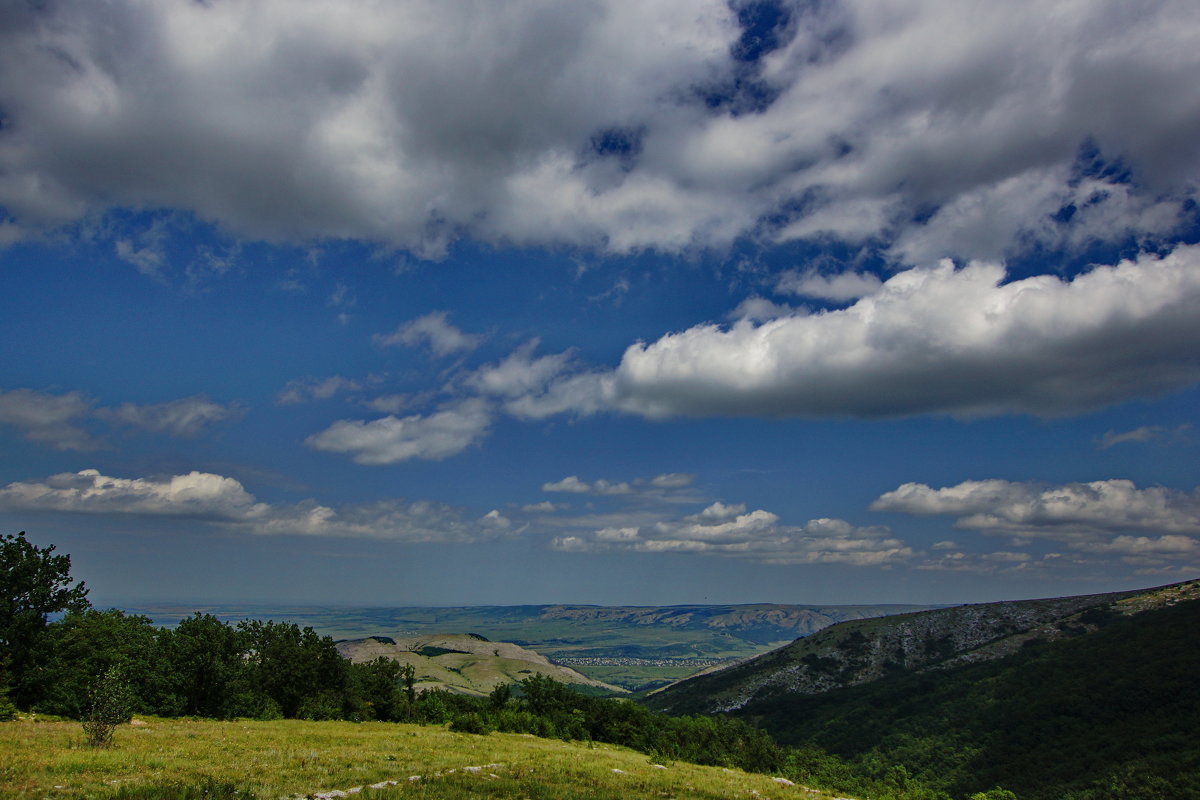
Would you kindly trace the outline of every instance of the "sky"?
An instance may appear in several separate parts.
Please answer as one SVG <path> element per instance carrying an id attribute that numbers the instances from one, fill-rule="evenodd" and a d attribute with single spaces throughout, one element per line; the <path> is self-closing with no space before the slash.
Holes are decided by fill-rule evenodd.
<path id="1" fill-rule="evenodd" d="M 1153 587 L 1200 576 L 1200 9 L 1194 1 L 730 0 L 556 2 L 200 0 L 6 1 L 0 10 L 0 530 L 67 553 L 96 604 L 197 603 L 387 605 L 982 602 Z"/>

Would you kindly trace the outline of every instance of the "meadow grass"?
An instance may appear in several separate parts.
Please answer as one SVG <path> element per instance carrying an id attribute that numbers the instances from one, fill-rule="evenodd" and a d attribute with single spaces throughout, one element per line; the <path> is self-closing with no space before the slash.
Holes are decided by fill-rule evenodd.
<path id="1" fill-rule="evenodd" d="M 22 719 L 0 724 L 0 798 L 146 798 L 220 797 L 295 798 L 363 787 L 357 798 L 490 798 L 522 800 L 615 800 L 629 798 L 747 798 L 825 798 L 824 794 L 740 771 L 678 763 L 655 766 L 646 755 L 614 746 L 564 742 L 517 734 L 474 735 L 449 732 L 445 727 L 387 723 L 222 721 L 148 718 L 118 728 L 112 748 L 87 747 L 79 723 Z M 397 785 L 369 788 L 392 780 Z M 238 788 L 222 794 L 215 787 Z"/>

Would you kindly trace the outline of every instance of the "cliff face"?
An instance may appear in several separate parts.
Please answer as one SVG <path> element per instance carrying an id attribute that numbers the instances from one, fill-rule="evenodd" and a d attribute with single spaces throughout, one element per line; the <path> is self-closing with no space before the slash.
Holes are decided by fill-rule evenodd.
<path id="1" fill-rule="evenodd" d="M 837 624 L 765 655 L 675 684 L 647 699 L 650 706 L 673 713 L 736 711 L 760 696 L 781 694 L 808 695 L 871 682 L 900 672 L 918 672 L 1003 657 L 1019 650 L 1027 641 L 1056 639 L 1092 633 L 1109 616 L 1132 613 L 1200 596 L 1200 580 L 1142 591 L 962 606 Z"/>

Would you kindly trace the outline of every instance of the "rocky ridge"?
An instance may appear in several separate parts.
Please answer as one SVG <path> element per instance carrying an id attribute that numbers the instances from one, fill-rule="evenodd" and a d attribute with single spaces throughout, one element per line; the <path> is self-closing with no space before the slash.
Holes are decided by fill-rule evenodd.
<path id="1" fill-rule="evenodd" d="M 757 698 L 777 694 L 809 695 L 870 682 L 898 673 L 946 668 L 1011 655 L 1029 642 L 1051 640 L 1093 632 L 1113 615 L 1123 615 L 1200 597 L 1200 580 L 1142 591 L 972 605 L 840 623 L 767 654 L 679 682 L 648 698 L 650 706 L 674 713 L 703 713 L 736 711 Z"/>

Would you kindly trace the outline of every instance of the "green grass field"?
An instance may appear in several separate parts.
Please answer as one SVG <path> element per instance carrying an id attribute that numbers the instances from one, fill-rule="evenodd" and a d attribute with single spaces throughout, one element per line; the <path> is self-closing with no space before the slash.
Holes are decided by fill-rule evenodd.
<path id="1" fill-rule="evenodd" d="M 618 747 L 564 742 L 514 734 L 473 735 L 448 732 L 445 727 L 382 723 L 221 721 L 144 718 L 118 728 L 112 748 L 97 750 L 86 745 L 79 723 L 24 720 L 0 723 L 0 798 L 77 798 L 161 800 L 207 796 L 194 787 L 232 785 L 240 791 L 225 797 L 289 798 L 317 796 L 379 798 L 506 798 L 534 800 L 657 798 L 827 798 L 823 793 L 734 770 L 677 763 L 655 766 L 646 755 Z"/>

